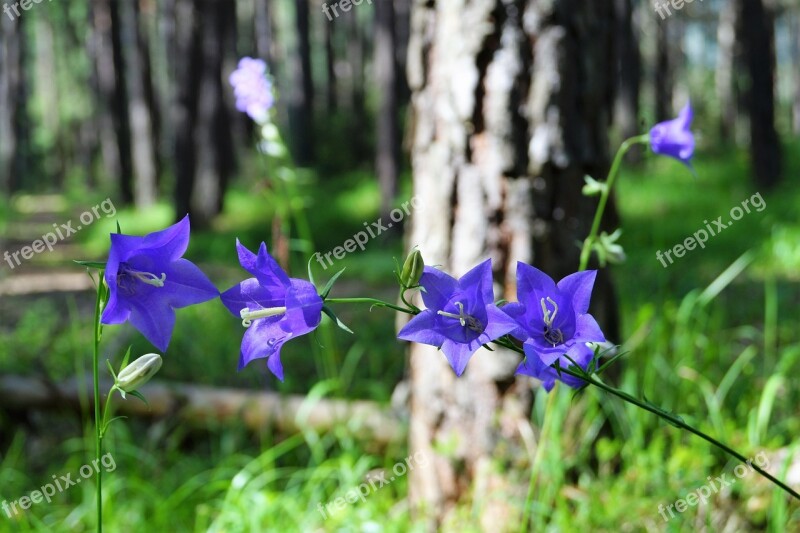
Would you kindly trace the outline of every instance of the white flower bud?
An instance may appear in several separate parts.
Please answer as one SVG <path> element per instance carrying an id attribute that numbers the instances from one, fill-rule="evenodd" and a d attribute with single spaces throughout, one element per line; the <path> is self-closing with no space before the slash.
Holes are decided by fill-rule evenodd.
<path id="1" fill-rule="evenodd" d="M 158 371 L 162 365 L 162 359 L 159 354 L 152 353 L 141 356 L 122 370 L 117 377 L 116 384 L 117 388 L 125 392 L 132 392 L 138 389 L 142 385 L 149 381 Z"/>

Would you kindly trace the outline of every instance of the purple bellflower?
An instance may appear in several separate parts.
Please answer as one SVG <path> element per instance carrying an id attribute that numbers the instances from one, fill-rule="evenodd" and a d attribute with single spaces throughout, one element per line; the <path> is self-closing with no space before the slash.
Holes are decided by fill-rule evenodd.
<path id="1" fill-rule="evenodd" d="M 688 102 L 677 118 L 656 124 L 649 132 L 650 144 L 654 153 L 671 157 L 677 159 L 691 168 L 690 160 L 694 154 L 695 140 L 690 128 L 693 117 L 693 110 Z"/>
<path id="2" fill-rule="evenodd" d="M 321 322 L 323 301 L 313 284 L 305 280 L 290 278 L 267 252 L 266 244 L 261 243 L 258 254 L 254 254 L 237 240 L 237 250 L 241 266 L 255 277 L 247 279 L 223 293 L 220 298 L 231 313 L 242 319 L 243 326 L 247 328 L 242 341 L 239 367 L 239 371 L 255 359 L 266 358 L 269 370 L 283 382 L 284 376 L 280 355 L 280 350 L 285 342 L 313 331 Z"/>
<path id="3" fill-rule="evenodd" d="M 111 234 L 111 245 L 105 272 L 105 280 L 109 290 L 109 297 L 101 317 L 101 324 L 120 324 L 129 320 L 151 343 L 162 351 L 166 351 L 173 331 L 175 319 L 174 309 L 208 301 L 219 296 L 218 290 L 197 266 L 182 257 L 188 247 L 190 232 L 190 223 L 187 215 L 179 222 L 165 229 L 142 237 L 120 234 Z"/>
<path id="4" fill-rule="evenodd" d="M 511 332 L 518 325 L 494 304 L 491 263 L 489 259 L 468 272 L 458 280 L 436 269 L 426 266 L 419 282 L 423 288 L 422 299 L 427 308 L 411 320 L 398 334 L 399 339 L 436 346 L 441 349 L 455 373 L 459 376 L 463 373 L 468 361 L 478 348 Z"/>
<path id="5" fill-rule="evenodd" d="M 239 61 L 237 69 L 230 75 L 229 80 L 234 90 L 237 110 L 245 112 L 255 121 L 260 124 L 265 122 L 268 118 L 268 113 L 274 102 L 274 98 L 271 83 L 267 76 L 267 65 L 263 60 L 244 57 Z"/>
<path id="6" fill-rule="evenodd" d="M 573 365 L 570 359 L 578 363 L 585 371 L 595 352 L 585 344 L 604 342 L 605 338 L 596 321 L 588 312 L 591 294 L 597 271 L 584 271 L 569 275 L 556 284 L 548 275 L 520 261 L 517 265 L 517 294 L 519 302 L 506 305 L 501 309 L 519 324 L 511 335 L 523 342 L 523 347 L 526 357 L 517 370 L 518 373 L 535 377 L 543 381 L 547 391 L 551 390 L 557 378 L 573 387 L 579 387 L 584 381 L 564 373 L 559 377 L 557 371 L 551 367 L 557 360 L 563 369 Z"/>

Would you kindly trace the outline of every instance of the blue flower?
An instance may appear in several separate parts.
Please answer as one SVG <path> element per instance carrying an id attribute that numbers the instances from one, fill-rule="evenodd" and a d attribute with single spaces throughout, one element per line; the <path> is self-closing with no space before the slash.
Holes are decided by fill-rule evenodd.
<path id="1" fill-rule="evenodd" d="M 494 305 L 491 264 L 489 259 L 471 270 L 458 280 L 436 269 L 426 266 L 419 282 L 423 288 L 422 299 L 427 308 L 411 320 L 398 334 L 399 339 L 436 346 L 441 349 L 455 373 L 459 376 L 463 373 L 470 358 L 478 348 L 512 331 L 518 325 Z"/>
<path id="2" fill-rule="evenodd" d="M 596 321 L 588 312 L 596 271 L 584 271 L 569 275 L 556 284 L 548 275 L 520 261 L 517 265 L 517 303 L 509 303 L 501 309 L 517 323 L 517 328 L 510 334 L 522 342 L 526 357 L 516 372 L 541 379 L 549 392 L 557 378 L 574 387 L 580 386 L 584 381 L 562 373 L 560 378 L 552 366 L 557 360 L 562 368 L 572 366 L 571 358 L 585 370 L 593 356 L 593 350 L 586 344 L 604 342 L 605 338 Z"/>
<path id="3" fill-rule="evenodd" d="M 694 154 L 695 144 L 694 136 L 690 128 L 693 117 L 693 110 L 688 102 L 677 118 L 656 124 L 650 131 L 650 144 L 654 153 L 671 157 L 677 159 L 691 168 L 690 160 Z"/>
<path id="4" fill-rule="evenodd" d="M 105 272 L 105 281 L 109 289 L 109 298 L 101 316 L 101 324 L 120 324 L 129 320 L 150 342 L 162 351 L 167 349 L 175 323 L 175 309 L 207 301 L 217 297 L 220 293 L 197 266 L 182 257 L 188 246 L 190 231 L 189 219 L 187 215 L 180 222 L 161 231 L 152 233 L 143 237 L 120 234 L 111 234 L 111 246 Z"/>
<path id="5" fill-rule="evenodd" d="M 255 359 L 266 358 L 269 370 L 283 382 L 284 374 L 279 352 L 285 342 L 313 331 L 321 322 L 323 301 L 313 284 L 305 280 L 290 278 L 267 252 L 266 245 L 262 242 L 257 256 L 237 241 L 236 245 L 241 266 L 254 276 L 225 291 L 220 297 L 223 303 L 231 313 L 243 319 L 243 325 L 248 328 L 242 340 L 239 365 L 239 371 Z"/>
<path id="6" fill-rule="evenodd" d="M 239 61 L 237 69 L 230 75 L 229 80 L 234 90 L 237 110 L 245 112 L 255 121 L 259 123 L 265 122 L 268 117 L 268 112 L 274 104 L 274 97 L 272 91 L 272 85 L 267 76 L 267 65 L 263 60 L 244 57 Z"/>

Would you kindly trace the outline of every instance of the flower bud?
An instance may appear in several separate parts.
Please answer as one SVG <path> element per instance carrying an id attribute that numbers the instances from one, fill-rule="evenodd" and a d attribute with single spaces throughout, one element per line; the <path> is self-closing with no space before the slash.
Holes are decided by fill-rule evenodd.
<path id="1" fill-rule="evenodd" d="M 407 258 L 403 266 L 400 276 L 400 282 L 403 287 L 414 287 L 418 285 L 424 270 L 424 262 L 421 254 L 419 250 L 415 248 Z"/>
<path id="2" fill-rule="evenodd" d="M 149 381 L 158 371 L 162 365 L 162 359 L 160 355 L 152 353 L 141 356 L 122 370 L 117 377 L 116 384 L 117 388 L 125 392 L 131 392 L 135 391 L 142 385 Z"/>

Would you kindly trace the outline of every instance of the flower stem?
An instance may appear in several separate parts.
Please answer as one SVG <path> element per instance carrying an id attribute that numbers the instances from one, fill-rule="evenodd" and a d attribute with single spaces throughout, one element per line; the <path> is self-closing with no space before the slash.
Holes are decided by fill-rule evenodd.
<path id="1" fill-rule="evenodd" d="M 688 424 L 680 417 L 645 401 L 639 399 L 619 389 L 614 388 L 595 378 L 584 373 L 561 367 L 560 372 L 581 379 L 611 395 L 662 418 L 678 428 L 683 429 L 699 437 L 743 463 L 747 463 L 748 459 L 740 453 L 719 441 Z M 773 476 L 751 461 L 748 465 L 764 477 L 800 501 L 800 494 L 784 483 Z M 495 343 L 524 355 L 524 351 L 508 340 L 500 338 Z"/>
<path id="2" fill-rule="evenodd" d="M 100 311 L 102 300 L 102 290 L 103 286 L 104 272 L 101 270 L 98 278 L 93 327 L 93 385 L 94 407 L 95 437 L 95 464 L 99 464 L 102 456 L 102 438 L 100 398 L 99 381 L 99 362 L 100 324 Z M 102 469 L 97 469 L 96 499 L 97 527 L 97 532 L 102 533 Z"/>
<path id="3" fill-rule="evenodd" d="M 390 308 L 396 311 L 414 315 L 418 314 L 418 312 L 411 309 L 400 307 L 378 299 L 358 297 L 360 298 L 328 298 L 324 301 L 327 303 L 370 303 L 377 306 Z"/>
<path id="4" fill-rule="evenodd" d="M 636 144 L 645 144 L 649 142 L 649 134 L 635 136 L 628 139 L 623 142 L 617 152 L 610 168 L 609 173 L 602 191 L 589 235 L 584 241 L 581 249 L 579 272 L 587 269 L 591 253 L 591 248 L 594 243 L 598 233 L 606 205 L 620 168 L 624 156 L 631 147 Z"/>

